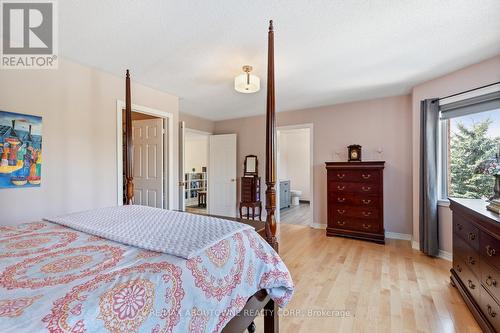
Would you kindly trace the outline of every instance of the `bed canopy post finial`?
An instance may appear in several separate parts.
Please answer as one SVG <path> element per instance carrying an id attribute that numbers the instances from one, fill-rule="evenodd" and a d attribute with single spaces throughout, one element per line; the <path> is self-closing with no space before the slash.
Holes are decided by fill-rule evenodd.
<path id="1" fill-rule="evenodd" d="M 133 142 L 132 141 L 132 115 L 131 98 L 130 75 L 128 68 L 126 71 L 126 95 L 125 118 L 125 179 L 126 183 L 125 200 L 124 204 L 129 205 L 133 204 L 134 189 L 132 167 Z"/>
<path id="2" fill-rule="evenodd" d="M 275 180 L 276 176 L 275 163 L 276 165 L 276 131 L 275 108 L 275 96 L 274 73 L 274 37 L 273 22 L 271 19 L 269 23 L 268 42 L 268 60 L 267 93 L 266 118 L 266 205 L 266 209 L 267 215 L 266 219 L 265 232 L 266 239 L 270 245 L 276 248 L 277 244 L 276 239 L 276 231 L 277 227 L 275 218 L 276 200 Z"/>

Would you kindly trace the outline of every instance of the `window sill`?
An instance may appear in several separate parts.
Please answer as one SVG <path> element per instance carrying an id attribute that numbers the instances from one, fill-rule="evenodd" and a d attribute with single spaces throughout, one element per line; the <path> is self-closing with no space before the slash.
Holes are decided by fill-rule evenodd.
<path id="1" fill-rule="evenodd" d="M 450 203 L 448 199 L 439 199 L 438 202 L 438 206 L 445 207 L 449 207 L 450 205 Z"/>

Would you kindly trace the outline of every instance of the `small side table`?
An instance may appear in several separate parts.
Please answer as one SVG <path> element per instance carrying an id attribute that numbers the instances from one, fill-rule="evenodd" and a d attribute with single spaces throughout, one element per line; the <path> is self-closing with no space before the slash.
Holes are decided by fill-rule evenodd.
<path id="1" fill-rule="evenodd" d="M 246 219 L 250 219 L 250 215 L 252 220 L 255 220 L 256 215 L 255 208 L 258 208 L 258 220 L 261 221 L 262 203 L 261 201 L 257 201 L 255 202 L 240 202 L 239 209 L 240 214 L 240 218 L 244 218 L 243 211 L 244 208 L 246 208 L 246 213 L 245 217 Z M 250 208 L 251 210 L 251 216 L 250 213 Z"/>
<path id="2" fill-rule="evenodd" d="M 198 206 L 201 207 L 206 207 L 206 200 L 207 196 L 206 191 L 199 191 L 197 192 L 198 200 Z"/>

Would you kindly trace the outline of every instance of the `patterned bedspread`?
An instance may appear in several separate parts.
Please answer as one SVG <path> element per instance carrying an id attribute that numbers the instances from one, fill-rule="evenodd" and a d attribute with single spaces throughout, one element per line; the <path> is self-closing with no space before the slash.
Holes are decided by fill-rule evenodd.
<path id="1" fill-rule="evenodd" d="M 241 231 L 207 249 L 203 253 L 188 260 L 165 254 L 145 250 L 104 239 L 48 222 L 37 222 L 12 227 L 0 225 L 0 332 L 148 332 L 219 332 L 244 306 L 248 298 L 260 289 L 265 289 L 281 308 L 287 304 L 293 294 L 293 285 L 289 272 L 275 251 L 253 230 Z"/>

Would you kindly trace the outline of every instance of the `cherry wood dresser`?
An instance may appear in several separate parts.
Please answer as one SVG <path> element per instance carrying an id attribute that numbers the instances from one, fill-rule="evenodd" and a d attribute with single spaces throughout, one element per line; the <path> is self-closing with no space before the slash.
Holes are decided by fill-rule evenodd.
<path id="1" fill-rule="evenodd" d="M 373 241 L 380 243 L 385 243 L 384 231 L 383 198 L 383 173 L 385 162 L 326 162 L 327 176 L 328 218 L 326 236 L 343 236 Z"/>
<path id="2" fill-rule="evenodd" d="M 458 288 L 464 300 L 484 332 L 500 332 L 500 217 L 486 209 L 486 201 L 479 199 L 462 199 L 450 198 L 450 207 L 453 213 L 453 267 L 451 271 L 451 283 Z"/>

